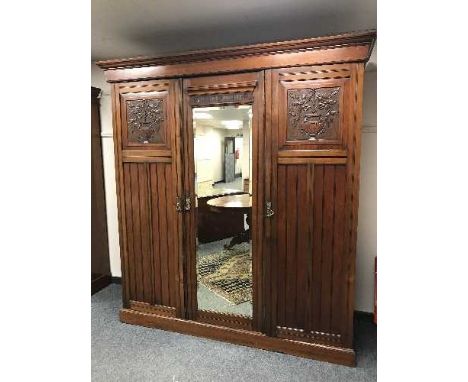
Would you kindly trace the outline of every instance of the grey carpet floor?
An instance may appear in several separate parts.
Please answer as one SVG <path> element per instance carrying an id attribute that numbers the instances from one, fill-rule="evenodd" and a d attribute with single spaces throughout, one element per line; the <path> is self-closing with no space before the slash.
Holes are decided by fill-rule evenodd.
<path id="1" fill-rule="evenodd" d="M 269 381 L 299 381 L 330 382 L 339 381 L 352 382 L 357 381 L 361 382 L 376 381 L 376 328 L 368 319 L 359 319 L 356 323 L 356 336 L 357 368 L 352 368 L 241 346 L 170 332 L 124 324 L 119 321 L 118 312 L 121 307 L 121 289 L 119 285 L 111 285 L 91 297 L 92 339 L 92 382 L 102 382 L 127 381 L 131 382 L 144 381 L 192 382 L 199 381 Z"/>
<path id="2" fill-rule="evenodd" d="M 217 312 L 223 312 L 228 313 L 245 315 L 251 317 L 252 315 L 252 304 L 249 302 L 245 302 L 237 305 L 233 305 L 228 302 L 223 298 L 219 296 L 200 283 L 198 284 L 197 297 L 198 305 L 199 309 L 216 311 Z"/>

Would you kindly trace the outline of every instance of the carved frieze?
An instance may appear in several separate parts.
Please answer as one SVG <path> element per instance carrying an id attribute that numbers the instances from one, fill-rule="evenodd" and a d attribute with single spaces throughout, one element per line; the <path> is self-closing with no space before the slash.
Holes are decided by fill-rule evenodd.
<path id="1" fill-rule="evenodd" d="M 253 102 L 253 92 L 249 91 L 250 92 L 239 92 L 225 93 L 197 94 L 191 96 L 191 105 L 200 107 L 204 106 L 208 106 L 230 104 L 244 104 Z"/>
<path id="2" fill-rule="evenodd" d="M 339 113 L 340 87 L 330 87 L 330 88 L 298 89 L 289 89 L 287 93 L 288 113 L 287 141 L 308 140 L 334 140 L 339 138 Z"/>
<path id="3" fill-rule="evenodd" d="M 160 98 L 147 98 L 145 99 L 130 100 L 126 101 L 127 111 L 128 137 L 128 143 L 137 143 L 141 144 L 156 143 L 163 143 L 163 136 L 162 136 L 164 120 L 164 100 Z"/>

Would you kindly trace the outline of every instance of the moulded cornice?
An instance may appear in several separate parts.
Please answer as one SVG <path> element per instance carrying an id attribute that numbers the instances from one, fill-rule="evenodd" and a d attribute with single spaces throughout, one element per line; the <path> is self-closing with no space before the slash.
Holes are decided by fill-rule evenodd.
<path id="1" fill-rule="evenodd" d="M 147 67 L 150 66 L 162 66 L 191 63 L 224 59 L 268 55 L 334 48 L 337 47 L 361 45 L 369 45 L 369 54 L 362 61 L 367 61 L 369 57 L 376 38 L 376 30 L 368 30 L 368 31 L 345 33 L 337 35 L 318 37 L 296 40 L 230 47 L 218 49 L 192 51 L 168 56 L 154 57 L 141 57 L 122 59 L 105 60 L 96 62 L 99 67 L 106 70 Z"/>

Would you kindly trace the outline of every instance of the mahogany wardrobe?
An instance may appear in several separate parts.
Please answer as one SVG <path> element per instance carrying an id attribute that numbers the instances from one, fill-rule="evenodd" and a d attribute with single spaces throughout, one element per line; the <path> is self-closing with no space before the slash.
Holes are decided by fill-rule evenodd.
<path id="1" fill-rule="evenodd" d="M 121 59 L 98 62 L 112 86 L 112 101 L 122 275 L 123 307 L 119 315 L 122 322 L 174 331 L 351 366 L 355 364 L 353 345 L 353 323 L 363 81 L 365 63 L 369 58 L 376 36 L 374 30 L 317 38 L 190 52 L 167 57 Z"/>

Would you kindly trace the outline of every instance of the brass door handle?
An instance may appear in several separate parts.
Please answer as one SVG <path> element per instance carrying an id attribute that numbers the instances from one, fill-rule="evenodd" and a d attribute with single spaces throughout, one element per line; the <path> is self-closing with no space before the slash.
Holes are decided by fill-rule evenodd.
<path id="1" fill-rule="evenodd" d="M 265 216 L 269 218 L 273 216 L 275 212 L 273 211 L 271 207 L 272 207 L 272 203 L 270 202 L 266 202 L 266 214 Z"/>

